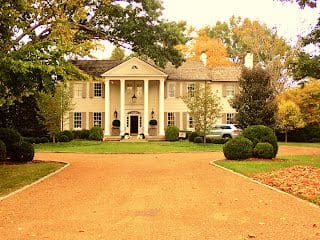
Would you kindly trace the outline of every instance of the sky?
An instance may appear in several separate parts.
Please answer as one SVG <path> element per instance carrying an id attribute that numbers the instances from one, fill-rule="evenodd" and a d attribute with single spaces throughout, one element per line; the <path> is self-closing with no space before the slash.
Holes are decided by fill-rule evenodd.
<path id="1" fill-rule="evenodd" d="M 162 0 L 164 9 L 163 12 L 163 18 L 173 21 L 177 21 L 186 20 L 188 25 L 196 27 L 198 29 L 207 25 L 212 26 L 218 21 L 228 21 L 231 16 L 239 16 L 243 18 L 249 18 L 252 20 L 257 20 L 265 24 L 270 28 L 276 27 L 278 34 L 286 39 L 286 41 L 292 45 L 297 41 L 299 35 L 303 36 L 309 33 L 312 27 L 316 24 L 320 11 L 320 5 L 315 9 L 311 9 L 307 7 L 304 9 L 300 9 L 297 4 L 283 3 L 276 0 L 192 0 Z M 102 52 L 100 50 L 97 54 L 93 54 L 104 60 L 110 56 L 112 49 L 108 44 L 107 50 Z"/>

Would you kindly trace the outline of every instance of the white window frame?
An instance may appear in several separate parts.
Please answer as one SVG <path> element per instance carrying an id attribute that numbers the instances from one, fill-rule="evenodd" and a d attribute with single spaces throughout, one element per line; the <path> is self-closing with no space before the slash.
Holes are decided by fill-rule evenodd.
<path id="1" fill-rule="evenodd" d="M 188 113 L 187 118 L 187 125 L 188 129 L 194 129 L 194 122 L 192 116 L 191 117 Z"/>
<path id="2" fill-rule="evenodd" d="M 233 124 L 234 122 L 235 113 L 226 113 L 226 123 L 229 124 Z"/>
<path id="3" fill-rule="evenodd" d="M 175 91 L 176 91 L 175 87 L 175 83 L 171 83 L 173 82 L 169 83 L 168 84 L 168 97 L 170 98 L 174 98 L 175 96 Z"/>
<path id="4" fill-rule="evenodd" d="M 174 112 L 168 112 L 167 115 L 167 124 L 168 126 L 172 126 L 175 125 L 175 116 Z"/>
<path id="5" fill-rule="evenodd" d="M 102 127 L 102 113 L 100 112 L 94 112 L 93 115 L 93 126 L 96 127 Z"/>
<path id="6" fill-rule="evenodd" d="M 187 94 L 189 95 L 193 95 L 193 94 L 195 90 L 195 83 L 193 82 L 189 82 L 191 83 L 187 83 Z"/>
<path id="7" fill-rule="evenodd" d="M 83 89 L 82 83 L 74 83 L 73 88 L 74 94 L 74 98 L 82 98 L 82 87 Z"/>
<path id="8" fill-rule="evenodd" d="M 102 83 L 94 83 L 94 90 L 93 88 L 94 92 L 94 97 L 102 97 Z"/>
<path id="9" fill-rule="evenodd" d="M 74 117 L 73 115 L 74 119 L 73 117 L 73 123 L 74 129 L 81 129 L 82 127 L 82 113 L 80 112 L 74 112 Z"/>

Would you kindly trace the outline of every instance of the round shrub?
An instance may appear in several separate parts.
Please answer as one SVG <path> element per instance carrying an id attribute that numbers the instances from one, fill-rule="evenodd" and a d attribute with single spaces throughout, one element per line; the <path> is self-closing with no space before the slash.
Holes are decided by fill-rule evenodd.
<path id="1" fill-rule="evenodd" d="M 6 146 L 4 142 L 0 140 L 0 162 L 3 161 L 7 160 L 6 159 L 7 154 L 6 151 Z"/>
<path id="2" fill-rule="evenodd" d="M 225 156 L 228 160 L 239 160 L 251 158 L 253 155 L 253 144 L 249 139 L 242 137 L 238 137 L 231 139 L 226 143 L 225 143 L 223 147 L 223 151 Z"/>
<path id="3" fill-rule="evenodd" d="M 40 140 L 41 143 L 48 143 L 49 141 L 50 140 L 46 137 L 41 137 Z"/>
<path id="4" fill-rule="evenodd" d="M 180 131 L 178 127 L 174 126 L 168 126 L 165 130 L 165 134 L 166 140 L 171 141 L 178 141 L 179 135 L 179 131 Z"/>
<path id="5" fill-rule="evenodd" d="M 120 120 L 116 119 L 115 118 L 112 122 L 112 126 L 115 127 L 120 127 Z"/>
<path id="6" fill-rule="evenodd" d="M 74 135 L 72 131 L 66 130 L 65 130 L 60 133 L 63 135 L 69 136 L 68 137 L 71 142 L 74 138 Z"/>
<path id="7" fill-rule="evenodd" d="M 254 157 L 266 159 L 272 159 L 273 157 L 274 151 L 273 146 L 269 143 L 257 143 L 253 151 L 254 155 Z"/>
<path id="8" fill-rule="evenodd" d="M 5 143 L 7 151 L 8 154 L 10 155 L 12 151 L 12 146 L 16 143 L 21 141 L 22 139 L 22 138 L 18 131 L 14 130 L 15 129 L 5 128 L 0 128 L 0 140 L 1 140 Z"/>
<path id="9" fill-rule="evenodd" d="M 90 130 L 89 139 L 92 140 L 96 140 L 101 141 L 103 138 L 103 129 L 100 127 L 95 126 L 97 127 L 92 127 Z"/>
<path id="10" fill-rule="evenodd" d="M 58 137 L 58 141 L 61 142 L 70 142 L 70 140 L 67 135 L 61 135 Z"/>
<path id="11" fill-rule="evenodd" d="M 241 135 L 246 138 L 250 139 L 254 145 L 254 148 L 258 143 L 262 143 L 265 142 L 270 143 L 273 147 L 273 156 L 271 157 L 275 157 L 278 151 L 278 147 L 277 140 L 276 136 L 274 132 L 271 128 L 261 125 L 255 125 L 247 128 L 242 131 Z"/>
<path id="12" fill-rule="evenodd" d="M 10 160 L 16 162 L 28 162 L 33 160 L 34 156 L 34 148 L 32 144 L 28 142 L 23 141 L 21 142 L 20 142 L 13 144 L 13 151 L 10 156 Z"/>
<path id="13" fill-rule="evenodd" d="M 196 132 L 191 132 L 189 136 L 189 140 L 190 142 L 194 142 L 194 139 L 200 135 Z"/>
<path id="14" fill-rule="evenodd" d="M 203 143 L 203 138 L 200 136 L 194 138 L 194 143 Z"/>
<path id="15" fill-rule="evenodd" d="M 152 119 L 149 121 L 149 125 L 153 126 L 157 125 L 157 120 L 156 119 Z"/>

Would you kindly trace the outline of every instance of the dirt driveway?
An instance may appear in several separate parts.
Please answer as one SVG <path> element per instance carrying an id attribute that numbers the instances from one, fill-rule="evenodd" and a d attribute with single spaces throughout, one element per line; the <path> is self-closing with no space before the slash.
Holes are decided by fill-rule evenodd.
<path id="1" fill-rule="evenodd" d="M 90 240 L 103 239 L 118 240 L 167 240 L 238 239 L 320 239 L 320 209 L 290 196 L 279 193 L 239 176 L 209 165 L 209 160 L 222 159 L 222 153 L 147 154 L 117 155 L 107 154 L 50 154 L 43 153 L 35 155 L 37 159 L 51 160 L 64 160 L 72 163 L 68 168 L 43 182 L 0 202 L 0 239 L 32 239 L 75 240 L 79 239 Z"/>

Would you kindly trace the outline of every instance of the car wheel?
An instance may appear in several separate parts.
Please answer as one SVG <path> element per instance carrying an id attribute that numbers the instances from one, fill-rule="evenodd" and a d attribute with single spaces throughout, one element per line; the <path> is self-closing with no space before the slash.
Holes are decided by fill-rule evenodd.
<path id="1" fill-rule="evenodd" d="M 231 135 L 223 135 L 223 139 L 231 139 L 232 138 Z"/>

